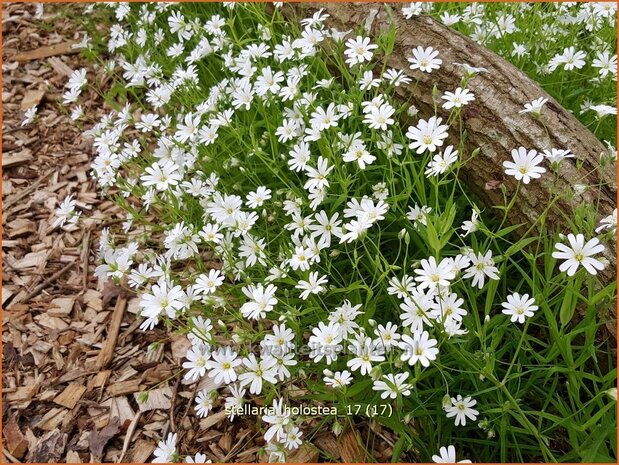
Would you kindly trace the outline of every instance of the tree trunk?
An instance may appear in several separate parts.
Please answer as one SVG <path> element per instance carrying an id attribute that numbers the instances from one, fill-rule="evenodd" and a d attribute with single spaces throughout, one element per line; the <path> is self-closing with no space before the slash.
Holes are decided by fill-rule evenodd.
<path id="1" fill-rule="evenodd" d="M 480 153 L 461 168 L 460 173 L 465 184 L 487 206 L 504 204 L 504 195 L 498 185 L 504 184 L 508 199 L 515 194 L 517 183 L 514 178 L 504 174 L 503 161 L 511 159 L 511 150 L 520 147 L 541 151 L 549 148 L 569 149 L 577 158 L 562 161 L 557 181 L 551 171 L 527 185 L 521 185 L 517 200 L 509 215 L 509 223 L 532 225 L 543 213 L 557 193 L 565 194 L 549 210 L 545 224 L 537 223 L 537 233 L 544 234 L 554 231 L 566 233 L 573 232 L 570 223 L 575 209 L 583 203 L 594 206 L 600 215 L 596 220 L 611 214 L 616 205 L 617 194 L 615 164 L 600 168 L 600 154 L 608 154 L 608 149 L 570 113 L 561 106 L 536 83 L 507 61 L 468 38 L 426 15 L 405 19 L 398 8 L 379 3 L 292 3 L 284 5 L 283 14 L 291 21 L 307 17 L 320 8 L 330 15 L 325 24 L 338 29 L 358 31 L 360 25 L 365 27 L 365 33 L 374 37 L 394 26 L 397 32 L 394 50 L 389 57 L 378 57 L 379 66 L 386 60 L 388 67 L 403 71 L 413 78 L 413 84 L 400 86 L 396 91 L 399 98 L 413 103 L 420 111 L 420 117 L 434 115 L 433 87 L 441 91 L 452 91 L 459 87 L 465 71 L 457 62 L 488 69 L 471 80 L 467 87 L 475 94 L 475 100 L 464 107 L 462 114 L 463 124 L 466 131 L 465 150 L 469 153 L 478 148 Z M 432 47 L 440 52 L 441 68 L 431 73 L 410 70 L 407 60 L 416 46 Z M 606 243 L 605 256 L 610 263 L 600 275 L 601 281 L 606 284 L 616 280 L 616 243 Z M 520 113 L 525 104 L 539 97 L 548 98 L 540 120 L 527 113 Z M 585 192 L 574 192 L 574 185 L 589 185 Z M 609 309 L 609 313 L 616 318 L 616 308 Z M 457 146 L 457 135 L 450 142 Z M 449 111 L 443 110 L 444 120 Z"/>

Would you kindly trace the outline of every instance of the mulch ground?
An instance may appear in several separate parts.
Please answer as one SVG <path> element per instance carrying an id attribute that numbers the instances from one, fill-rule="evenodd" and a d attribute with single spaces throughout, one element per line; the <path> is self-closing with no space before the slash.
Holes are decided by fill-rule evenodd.
<path id="1" fill-rule="evenodd" d="M 3 116 L 2 137 L 2 388 L 3 462 L 148 462 L 158 441 L 170 432 L 178 432 L 182 453 L 204 452 L 212 461 L 255 462 L 264 443 L 254 418 L 241 418 L 230 424 L 220 403 L 206 419 L 198 419 L 193 412 L 193 394 L 208 384 L 208 378 L 200 385 L 184 385 L 180 365 L 189 343 L 185 337 L 166 334 L 161 328 L 145 333 L 138 329 L 140 322 L 136 317 L 138 298 L 109 283 L 100 289 L 94 275 L 99 231 L 105 226 L 118 227 L 122 217 L 113 203 L 99 198 L 88 171 L 93 154 L 92 140 L 83 138 L 60 101 L 64 86 L 73 69 L 91 66 L 70 46 L 84 37 L 75 24 L 63 16 L 60 7 L 46 4 L 43 16 L 37 19 L 33 4 L 2 3 L 3 64 L 2 97 Z M 318 461 L 318 452 L 339 461 L 363 460 L 366 448 L 373 449 L 374 460 L 389 461 L 394 443 L 393 436 L 376 424 L 362 422 L 337 438 L 329 430 L 317 435 L 289 459 L 297 462 Z M 52 228 L 58 203 L 73 193 L 83 214 L 76 230 L 68 232 Z M 87 119 L 94 120 L 109 111 L 93 92 L 82 99 Z M 25 127 L 21 126 L 25 109 L 38 104 L 38 120 Z M 146 402 L 137 401 L 145 390 L 150 392 Z"/>

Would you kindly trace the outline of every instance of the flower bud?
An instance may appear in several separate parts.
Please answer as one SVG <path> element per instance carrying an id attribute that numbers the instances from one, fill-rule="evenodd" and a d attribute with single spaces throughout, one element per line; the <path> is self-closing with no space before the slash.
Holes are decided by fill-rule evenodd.
<path id="1" fill-rule="evenodd" d="M 382 368 L 381 370 L 380 366 L 376 366 L 371 370 L 370 375 L 372 380 L 375 381 L 381 378 L 382 376 Z"/>
<path id="2" fill-rule="evenodd" d="M 338 436 L 342 433 L 343 429 L 342 425 L 338 422 L 336 421 L 333 425 L 332 430 L 335 435 Z"/>

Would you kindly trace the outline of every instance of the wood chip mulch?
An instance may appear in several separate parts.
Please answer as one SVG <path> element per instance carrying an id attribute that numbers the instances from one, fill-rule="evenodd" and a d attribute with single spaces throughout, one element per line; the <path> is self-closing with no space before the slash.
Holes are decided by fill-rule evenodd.
<path id="1" fill-rule="evenodd" d="M 90 76 L 97 72 L 71 45 L 80 41 L 84 33 L 64 14 L 61 5 L 46 5 L 42 17 L 37 17 L 34 4 L 2 3 L 3 64 L 2 189 L 2 390 L 3 462 L 127 462 L 142 463 L 151 460 L 157 442 L 169 432 L 178 432 L 182 454 L 203 451 L 214 462 L 255 462 L 264 443 L 255 418 L 243 418 L 228 423 L 220 401 L 208 418 L 198 419 L 193 412 L 194 393 L 210 383 L 206 378 L 199 386 L 183 384 L 181 364 L 188 345 L 186 337 L 167 334 L 160 328 L 145 333 L 139 330 L 138 298 L 109 283 L 100 289 L 94 274 L 99 232 L 104 226 L 117 227 L 123 217 L 112 202 L 100 199 L 88 172 L 93 155 L 92 141 L 84 138 L 69 117 L 70 110 L 61 104 L 64 86 L 73 69 L 87 68 Z M 376 461 L 389 461 L 395 438 L 375 423 L 364 422 L 348 428 L 339 438 L 329 431 L 320 432 L 288 459 L 297 462 L 316 462 L 320 456 L 339 461 L 367 460 L 367 448 Z M 55 209 L 64 198 L 73 193 L 82 216 L 75 231 L 52 228 Z M 93 120 L 110 111 L 93 91 L 81 100 L 88 120 Z M 22 127 L 24 111 L 38 104 L 38 117 L 32 124 Z M 140 402 L 142 392 L 149 391 L 147 402 Z"/>

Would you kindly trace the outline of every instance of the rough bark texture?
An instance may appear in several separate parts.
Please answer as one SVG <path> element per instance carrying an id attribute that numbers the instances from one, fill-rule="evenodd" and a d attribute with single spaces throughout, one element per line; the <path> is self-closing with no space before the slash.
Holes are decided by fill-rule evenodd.
<path id="1" fill-rule="evenodd" d="M 437 87 L 440 92 L 451 91 L 459 87 L 466 70 L 457 63 L 488 69 L 472 79 L 468 86 L 477 98 L 463 109 L 463 122 L 467 135 L 465 147 L 468 154 L 479 147 L 480 153 L 461 169 L 462 180 L 487 206 L 504 204 L 503 194 L 497 185 L 503 183 L 510 197 L 515 193 L 517 182 L 504 174 L 503 161 L 511 159 L 511 150 L 520 146 L 540 151 L 551 148 L 570 149 L 577 158 L 563 160 L 558 182 L 548 173 L 540 179 L 521 186 L 518 198 L 508 218 L 511 224 L 525 223 L 531 225 L 539 218 L 557 192 L 564 193 L 551 209 L 544 225 L 538 224 L 538 231 L 572 232 L 569 223 L 577 206 L 584 202 L 598 208 L 599 219 L 613 212 L 617 196 L 615 167 L 599 168 L 600 155 L 608 152 L 607 148 L 569 112 L 562 107 L 537 84 L 509 62 L 427 15 L 405 20 L 399 10 L 379 3 L 296 3 L 285 5 L 284 15 L 292 21 L 307 17 L 320 8 L 330 15 L 326 25 L 339 29 L 357 31 L 360 25 L 373 37 L 394 26 L 397 31 L 394 51 L 388 58 L 379 57 L 379 63 L 386 59 L 388 67 L 406 71 L 414 83 L 397 89 L 397 96 L 414 104 L 425 118 L 434 113 L 433 87 Z M 431 47 L 440 51 L 441 68 L 429 74 L 409 69 L 408 59 L 416 46 Z M 604 283 L 616 280 L 616 245 L 607 243 L 605 255 L 611 264 L 599 275 Z M 541 121 L 528 114 L 519 114 L 525 103 L 544 96 L 549 99 L 543 110 Z M 579 184 L 590 186 L 583 194 L 574 193 L 573 186 Z M 609 309 L 615 317 L 617 309 Z M 444 119 L 449 112 L 443 109 Z M 457 143 L 456 135 L 450 143 Z"/>

